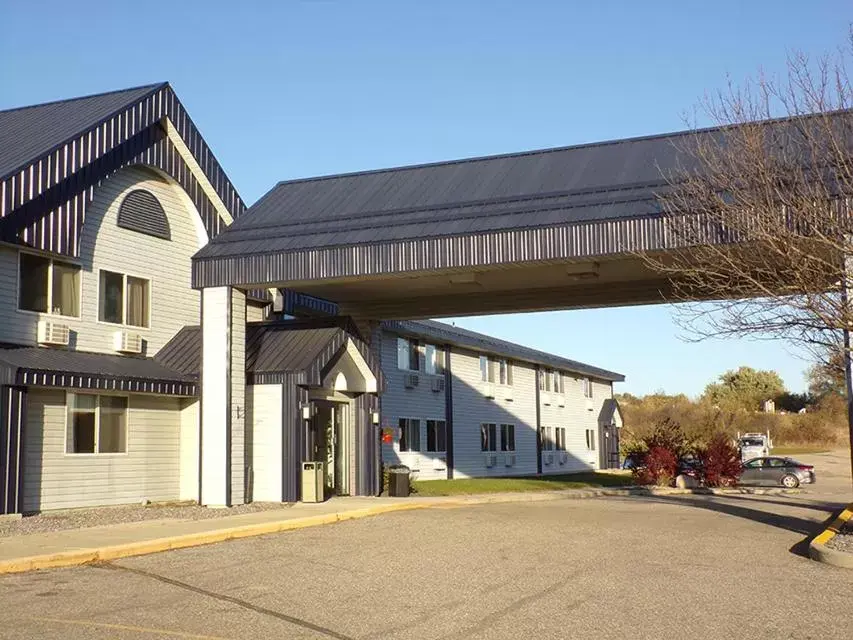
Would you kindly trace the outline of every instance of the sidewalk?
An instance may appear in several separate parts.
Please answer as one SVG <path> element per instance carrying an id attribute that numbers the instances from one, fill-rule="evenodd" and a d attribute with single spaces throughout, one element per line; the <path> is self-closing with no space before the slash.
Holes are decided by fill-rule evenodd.
<path id="1" fill-rule="evenodd" d="M 78 565 L 268 534 L 361 518 L 392 512 L 428 508 L 455 508 L 469 505 L 620 496 L 698 493 L 690 490 L 634 488 L 612 489 L 597 488 L 539 492 L 502 493 L 437 497 L 382 498 L 368 497 L 342 497 L 315 504 L 298 503 L 289 508 L 232 515 L 223 510 L 223 517 L 199 520 L 169 518 L 12 536 L 0 538 L 0 574 Z"/>

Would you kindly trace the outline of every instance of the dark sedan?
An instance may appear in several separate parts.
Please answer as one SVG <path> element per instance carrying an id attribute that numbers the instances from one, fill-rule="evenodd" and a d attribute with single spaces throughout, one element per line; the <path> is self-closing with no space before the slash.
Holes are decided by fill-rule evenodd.
<path id="1" fill-rule="evenodd" d="M 814 467 L 789 458 L 771 456 L 755 458 L 747 461 L 743 464 L 740 484 L 744 485 L 765 486 L 782 486 L 788 488 L 795 488 L 803 484 L 813 484 L 816 480 Z"/>

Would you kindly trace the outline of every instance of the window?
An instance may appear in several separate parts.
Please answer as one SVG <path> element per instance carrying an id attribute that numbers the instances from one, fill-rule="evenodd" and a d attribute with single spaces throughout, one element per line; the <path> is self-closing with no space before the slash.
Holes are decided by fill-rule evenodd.
<path id="1" fill-rule="evenodd" d="M 148 327 L 150 322 L 149 304 L 150 292 L 150 281 L 110 271 L 101 270 L 100 278 L 99 320 L 110 323 L 121 324 L 138 327 Z"/>
<path id="2" fill-rule="evenodd" d="M 73 317 L 80 317 L 80 267 L 27 253 L 20 253 L 19 270 L 19 309 L 24 310 Z"/>
<path id="3" fill-rule="evenodd" d="M 558 451 L 566 451 L 566 429 L 563 427 L 557 427 L 555 430 L 555 449 Z"/>
<path id="4" fill-rule="evenodd" d="M 541 427 L 540 431 L 541 449 L 547 451 L 553 450 L 554 446 L 554 441 L 552 435 L 552 427 Z"/>
<path id="5" fill-rule="evenodd" d="M 446 452 L 446 424 L 444 420 L 426 420 L 427 447 L 427 452 Z"/>
<path id="6" fill-rule="evenodd" d="M 481 355 L 480 362 L 481 378 L 483 382 L 497 383 L 503 385 L 512 385 L 512 367 L 510 362 L 504 359 L 493 358 Z"/>
<path id="7" fill-rule="evenodd" d="M 515 452 L 515 428 L 513 424 L 501 424 L 500 450 L 504 451 Z"/>
<path id="8" fill-rule="evenodd" d="M 754 469 L 761 468 L 763 461 L 763 459 L 758 458 L 760 459 L 756 459 L 749 462 L 744 465 L 747 468 Z"/>
<path id="9" fill-rule="evenodd" d="M 496 451 L 496 425 L 493 423 L 483 423 L 481 426 L 481 451 Z"/>
<path id="10" fill-rule="evenodd" d="M 553 388 L 554 392 L 560 394 L 564 393 L 563 378 L 562 373 L 555 371 L 553 374 Z"/>
<path id="11" fill-rule="evenodd" d="M 425 352 L 425 369 L 427 374 L 431 374 L 438 375 L 443 373 L 445 368 L 444 359 L 444 351 L 434 345 L 426 344 L 424 348 Z"/>
<path id="12" fill-rule="evenodd" d="M 595 450 L 596 446 L 595 445 L 595 431 L 591 429 L 586 429 L 586 445 L 588 450 Z"/>
<path id="13" fill-rule="evenodd" d="M 582 381 L 583 394 L 585 398 L 592 399 L 593 397 L 593 393 L 592 384 L 589 378 L 583 378 Z"/>
<path id="14" fill-rule="evenodd" d="M 416 371 L 420 370 L 419 363 L 419 345 L 417 340 L 399 337 L 397 338 L 398 359 L 398 369 Z"/>
<path id="15" fill-rule="evenodd" d="M 401 452 L 414 451 L 420 451 L 420 419 L 400 418 L 399 421 L 400 434 L 399 449 Z"/>
<path id="16" fill-rule="evenodd" d="M 553 376 L 553 372 L 549 370 L 544 370 L 540 373 L 541 377 L 540 390 L 550 392 L 552 389 Z"/>
<path id="17" fill-rule="evenodd" d="M 82 454 L 127 453 L 127 398 L 118 396 L 103 396 L 68 393 L 66 452 L 70 454 Z"/>

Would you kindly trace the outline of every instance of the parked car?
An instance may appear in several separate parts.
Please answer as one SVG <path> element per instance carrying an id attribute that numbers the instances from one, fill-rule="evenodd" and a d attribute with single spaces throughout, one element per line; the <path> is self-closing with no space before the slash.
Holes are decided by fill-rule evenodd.
<path id="1" fill-rule="evenodd" d="M 804 484 L 813 484 L 816 480 L 814 467 L 789 458 L 777 457 L 755 457 L 743 463 L 740 484 L 744 485 L 765 486 L 782 486 L 788 488 L 794 488 Z"/>
<path id="2" fill-rule="evenodd" d="M 626 455 L 621 466 L 623 470 L 629 470 L 633 471 L 637 469 L 642 468 L 645 464 L 645 453 L 634 452 Z"/>

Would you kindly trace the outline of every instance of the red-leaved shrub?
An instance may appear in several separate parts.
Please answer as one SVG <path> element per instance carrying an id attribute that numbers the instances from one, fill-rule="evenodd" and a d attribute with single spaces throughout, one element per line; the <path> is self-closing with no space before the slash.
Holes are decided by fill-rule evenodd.
<path id="1" fill-rule="evenodd" d="M 671 450 L 659 446 L 655 446 L 650 448 L 644 459 L 644 465 L 635 471 L 635 477 L 640 484 L 665 486 L 669 486 L 675 478 L 677 467 L 677 459 L 675 454 Z"/>
<path id="2" fill-rule="evenodd" d="M 700 457 L 702 464 L 705 485 L 711 487 L 730 486 L 736 484 L 741 474 L 741 461 L 737 449 L 731 439 L 723 433 L 717 432 L 711 438 L 706 448 L 701 452 Z"/>

